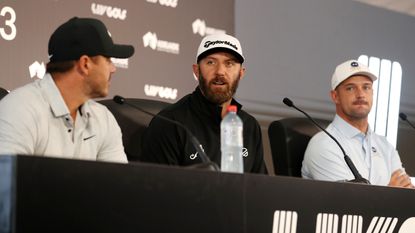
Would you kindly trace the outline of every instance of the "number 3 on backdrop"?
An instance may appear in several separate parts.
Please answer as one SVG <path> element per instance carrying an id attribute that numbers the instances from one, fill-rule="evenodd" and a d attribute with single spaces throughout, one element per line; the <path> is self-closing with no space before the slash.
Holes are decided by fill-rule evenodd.
<path id="1" fill-rule="evenodd" d="M 0 14 L 2 16 L 4 16 L 0 18 L 2 21 L 4 18 L 4 24 L 0 23 L 0 36 L 5 40 L 12 40 L 16 37 L 17 31 L 15 24 L 16 18 L 16 14 L 13 8 L 6 6 L 2 8 L 1 7 Z M 5 25 L 4 27 L 2 26 Z"/>

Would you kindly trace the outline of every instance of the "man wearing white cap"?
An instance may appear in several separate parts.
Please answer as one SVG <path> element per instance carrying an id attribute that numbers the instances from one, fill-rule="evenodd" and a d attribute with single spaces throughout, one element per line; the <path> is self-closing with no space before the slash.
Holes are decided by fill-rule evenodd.
<path id="1" fill-rule="evenodd" d="M 372 131 L 368 123 L 368 115 L 372 107 L 373 93 L 372 84 L 378 78 L 371 72 L 368 67 L 355 60 L 349 60 L 337 66 L 332 77 L 331 88 L 331 97 L 336 106 L 336 115 L 332 123 L 325 129 L 334 136 L 340 143 L 353 162 L 360 174 L 372 184 L 377 185 L 412 188 L 414 187 L 411 183 L 410 178 L 404 171 L 399 155 L 393 146 L 387 141 L 385 137 L 378 135 Z M 320 132 L 311 139 L 306 150 L 303 162 L 302 171 L 302 177 L 311 179 L 332 181 L 351 180 L 355 178 L 344 160 L 344 156 L 341 150 L 332 139 L 323 132 Z"/>
<path id="2" fill-rule="evenodd" d="M 161 115 L 177 121 L 185 125 L 200 142 L 209 159 L 219 164 L 221 160 L 220 145 L 220 123 L 229 105 L 236 105 L 238 109 L 237 113 L 243 122 L 243 139 L 244 171 L 252 173 L 265 173 L 266 171 L 263 159 L 263 150 L 261 132 L 258 122 L 245 111 L 241 110 L 242 106 L 233 97 L 237 89 L 239 81 L 243 78 L 245 71 L 243 66 L 244 58 L 240 42 L 234 37 L 224 34 L 207 35 L 201 42 L 196 57 L 197 63 L 193 65 L 193 72 L 197 78 L 199 84 L 195 91 L 159 113 Z M 150 124 L 143 141 L 142 161 L 183 166 L 201 163 L 201 159 L 185 130 L 155 116 Z"/>

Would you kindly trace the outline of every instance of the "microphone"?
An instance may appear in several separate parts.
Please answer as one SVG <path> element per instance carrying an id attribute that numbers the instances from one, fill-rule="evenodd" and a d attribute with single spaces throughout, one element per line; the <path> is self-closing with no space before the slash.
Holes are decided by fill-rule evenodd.
<path id="1" fill-rule="evenodd" d="M 200 143 L 197 139 L 187 127 L 179 122 L 160 115 L 157 115 L 143 109 L 135 105 L 128 102 L 124 97 L 117 95 L 113 96 L 113 101 L 121 105 L 125 104 L 133 108 L 145 113 L 154 117 L 157 117 L 161 119 L 169 122 L 176 125 L 185 130 L 189 137 L 192 144 L 196 150 L 202 162 L 201 164 L 197 164 L 189 166 L 189 167 L 200 168 L 209 170 L 218 171 L 220 170 L 217 164 L 211 161 L 204 151 Z"/>
<path id="2" fill-rule="evenodd" d="M 283 98 L 283 103 L 290 107 L 294 108 L 305 115 L 310 121 L 325 133 L 336 143 L 341 150 L 344 156 L 344 159 L 347 165 L 353 174 L 354 176 L 356 178 L 347 182 L 359 183 L 370 184 L 370 182 L 361 176 L 361 175 L 356 168 L 354 164 L 350 158 L 346 153 L 344 149 L 338 141 L 338 140 L 322 127 L 310 116 L 304 111 L 295 106 L 293 102 L 288 98 Z"/>
<path id="3" fill-rule="evenodd" d="M 399 116 L 402 120 L 407 122 L 411 127 L 415 129 L 415 126 L 407 119 L 407 115 L 406 114 L 401 112 L 400 114 L 399 112 Z"/>

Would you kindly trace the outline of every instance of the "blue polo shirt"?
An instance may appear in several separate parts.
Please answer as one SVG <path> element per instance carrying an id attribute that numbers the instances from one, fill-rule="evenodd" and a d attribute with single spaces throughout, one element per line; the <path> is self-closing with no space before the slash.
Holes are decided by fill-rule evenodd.
<path id="1" fill-rule="evenodd" d="M 366 135 L 348 123 L 340 117 L 336 115 L 332 123 L 325 129 L 334 136 L 343 147 L 346 153 L 351 159 L 362 176 L 371 182 L 371 184 L 380 185 L 388 185 L 393 172 L 398 169 L 402 169 L 402 164 L 398 153 L 394 147 L 389 143 L 385 137 L 376 134 L 369 128 Z M 302 167 L 302 176 L 309 179 L 333 181 L 350 180 L 355 178 L 345 162 L 343 153 L 336 143 L 328 136 L 323 132 L 318 132 L 310 141 L 306 150 Z"/>

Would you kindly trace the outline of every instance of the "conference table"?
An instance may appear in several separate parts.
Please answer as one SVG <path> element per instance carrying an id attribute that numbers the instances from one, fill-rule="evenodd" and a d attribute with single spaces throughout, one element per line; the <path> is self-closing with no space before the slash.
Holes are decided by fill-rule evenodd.
<path id="1" fill-rule="evenodd" d="M 300 178 L 251 174 L 238 174 L 196 169 L 140 163 L 123 164 L 16 155 L 0 155 L 0 233 L 43 232 L 156 232 L 160 233 L 221 232 L 225 233 L 238 232 L 250 233 L 341 232 L 395 232 L 400 233 L 415 232 L 415 190 L 338 182 L 311 181 Z"/>

